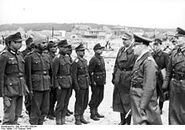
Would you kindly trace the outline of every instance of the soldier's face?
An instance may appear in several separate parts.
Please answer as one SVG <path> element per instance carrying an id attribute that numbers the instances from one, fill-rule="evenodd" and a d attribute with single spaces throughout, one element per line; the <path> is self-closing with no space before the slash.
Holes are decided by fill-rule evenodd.
<path id="1" fill-rule="evenodd" d="M 103 49 L 99 49 L 94 52 L 100 55 L 103 53 Z"/>
<path id="2" fill-rule="evenodd" d="M 50 48 L 49 51 L 55 53 L 57 52 L 57 46 L 54 46 Z"/>
<path id="3" fill-rule="evenodd" d="M 85 53 L 85 50 L 79 50 L 81 51 L 77 51 L 77 55 L 81 56 L 79 57 L 84 57 Z"/>
<path id="4" fill-rule="evenodd" d="M 160 50 L 161 46 L 160 48 L 160 45 L 153 45 L 153 50 L 156 51 Z"/>
<path id="5" fill-rule="evenodd" d="M 40 49 L 43 50 L 47 48 L 48 43 L 47 42 L 43 42 L 38 45 L 40 45 Z"/>
<path id="6" fill-rule="evenodd" d="M 12 41 L 10 45 L 10 47 L 16 51 L 20 49 L 22 46 L 22 41 Z"/>
<path id="7" fill-rule="evenodd" d="M 131 43 L 131 39 L 127 39 L 129 40 L 123 40 L 123 44 L 125 47 L 129 47 Z"/>
<path id="8" fill-rule="evenodd" d="M 177 40 L 177 44 L 180 45 L 184 45 L 185 43 L 185 37 L 179 37 Z"/>

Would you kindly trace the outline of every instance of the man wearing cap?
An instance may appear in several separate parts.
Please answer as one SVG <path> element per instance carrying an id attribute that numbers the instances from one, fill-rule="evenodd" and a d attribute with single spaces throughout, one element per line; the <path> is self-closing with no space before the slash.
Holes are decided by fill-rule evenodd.
<path id="1" fill-rule="evenodd" d="M 114 67 L 113 74 L 112 83 L 114 84 L 113 99 L 113 111 L 120 112 L 121 123 L 120 121 L 119 125 L 121 125 L 130 124 L 131 120 L 130 107 L 130 95 L 129 95 L 131 83 L 130 84 L 131 78 L 131 72 L 133 68 L 135 60 L 136 60 L 136 55 L 134 55 L 132 46 L 133 42 L 133 35 L 129 33 L 124 33 L 126 34 L 122 37 L 123 43 L 124 46 L 119 49 L 116 59 Z"/>
<path id="2" fill-rule="evenodd" d="M 157 79 L 157 96 L 159 97 L 159 101 L 160 113 L 162 114 L 163 103 L 165 100 L 164 93 L 167 93 L 167 90 L 163 90 L 162 87 L 164 74 L 166 73 L 166 69 L 168 64 L 169 56 L 167 53 L 163 52 L 161 48 L 162 42 L 160 39 L 156 38 L 154 41 L 153 47 L 153 51 L 152 55 L 154 59 L 158 66 Z"/>
<path id="3" fill-rule="evenodd" d="M 106 76 L 105 63 L 103 57 L 101 55 L 104 48 L 104 47 L 101 46 L 99 42 L 98 44 L 95 45 L 93 49 L 95 53 L 95 54 L 91 59 L 89 63 L 89 74 L 91 82 L 91 89 L 92 93 L 90 103 L 89 103 L 91 115 L 90 118 L 96 121 L 97 120 L 99 120 L 99 118 L 103 118 L 104 116 L 99 114 L 98 112 L 98 108 L 103 99 L 104 95 L 104 86 L 106 82 Z"/>
<path id="4" fill-rule="evenodd" d="M 44 119 L 47 115 L 49 110 L 49 99 L 50 81 L 50 77 L 51 65 L 50 60 L 47 54 L 43 53 L 43 52 L 47 47 L 47 43 L 45 38 L 41 37 L 38 37 L 33 39 L 33 44 L 34 42 L 35 47 L 34 51 L 26 55 L 25 59 L 25 63 L 26 81 L 30 92 L 29 94 L 31 102 L 31 108 L 29 116 L 29 121 L 31 125 L 42 125 L 44 121 Z"/>
<path id="5" fill-rule="evenodd" d="M 17 32 L 17 33 L 10 35 L 5 39 L 6 47 L 7 49 L 3 51 L 1 55 L 0 56 L 0 65 L 1 63 L 0 72 L 0 89 L 1 91 L 0 96 L 4 97 L 3 98 L 4 110 L 3 124 L 6 125 L 17 125 L 18 123 L 18 118 L 21 114 L 22 110 L 23 97 L 26 93 L 26 91 L 28 91 L 25 80 L 24 76 L 25 76 L 24 60 L 21 54 L 21 53 L 17 51 L 21 48 L 23 39 L 22 40 L 20 32 Z"/>
<path id="6" fill-rule="evenodd" d="M 24 57 L 33 50 L 34 46 L 35 45 L 31 43 L 33 43 L 33 38 L 29 37 L 30 38 L 26 39 L 25 43 L 26 41 L 26 49 L 22 51 L 22 53 L 23 57 Z"/>
<path id="7" fill-rule="evenodd" d="M 54 111 L 55 104 L 56 102 L 56 88 L 53 87 L 52 78 L 51 76 L 50 81 L 50 86 L 51 84 L 50 89 L 51 87 L 50 91 L 50 95 L 49 110 L 48 115 L 47 117 L 52 120 L 53 120 L 55 116 Z M 53 61 L 54 57 L 56 56 L 57 48 L 57 43 L 53 41 L 49 41 L 47 48 L 48 49 L 48 53 L 50 61 L 51 64 Z M 51 73 L 50 75 L 52 75 L 52 70 Z M 52 65 L 52 63 L 51 65 L 51 66 L 53 69 Z"/>
<path id="8" fill-rule="evenodd" d="M 84 119 L 84 112 L 87 107 L 88 103 L 89 85 L 90 81 L 88 71 L 87 60 L 83 58 L 85 54 L 85 46 L 84 48 L 83 44 L 81 44 L 75 48 L 77 54 L 77 58 L 74 61 L 72 65 L 72 75 L 74 86 L 73 86 L 75 90 L 75 96 L 76 98 L 74 114 L 75 116 L 75 124 L 77 125 L 81 125 L 83 123 L 85 124 L 90 123 Z"/>
<path id="9" fill-rule="evenodd" d="M 185 107 L 184 99 L 185 95 L 185 59 L 185 30 L 181 29 L 182 28 L 177 28 L 177 33 L 176 35 L 178 44 L 176 48 L 171 52 L 171 57 L 170 55 L 169 63 L 167 67 L 167 71 L 165 79 L 162 87 L 165 89 L 168 88 L 169 90 L 170 95 L 169 98 L 169 124 L 172 125 L 184 125 L 185 123 L 185 113 L 184 115 Z M 169 89 L 168 87 L 169 85 Z"/>
<path id="10" fill-rule="evenodd" d="M 71 64 L 72 64 L 73 60 L 71 56 L 72 52 L 72 46 L 70 45 L 68 46 L 67 55 L 69 56 Z M 68 109 L 67 110 L 66 116 L 69 116 L 73 114 L 73 112 Z M 70 98 L 72 95 L 72 90 L 71 88 Z M 72 84 L 73 86 L 73 83 Z M 72 88 L 73 88 L 73 87 L 72 86 Z"/>
<path id="11" fill-rule="evenodd" d="M 68 49 L 69 43 L 68 45 L 67 40 L 61 40 L 58 44 L 59 49 L 59 53 L 60 53 L 58 56 L 54 58 L 53 65 L 53 78 L 54 88 L 57 88 L 57 103 L 55 111 L 56 117 L 56 123 L 57 125 L 61 125 L 65 124 L 65 118 L 69 101 L 70 96 L 72 87 L 71 67 L 71 65 L 70 59 L 66 54 L 68 53 L 66 53 Z"/>
<path id="12" fill-rule="evenodd" d="M 159 106 L 157 102 L 156 77 L 157 79 L 157 65 L 151 54 L 148 46 L 151 41 L 151 40 L 134 34 L 134 37 L 135 41 L 133 49 L 134 49 L 134 54 L 139 56 L 138 57 L 134 65 L 131 77 L 132 77 L 131 82 L 130 94 L 131 98 L 131 109 L 133 120 L 133 124 L 136 125 L 161 125 L 162 123 L 160 115 L 160 111 Z"/>

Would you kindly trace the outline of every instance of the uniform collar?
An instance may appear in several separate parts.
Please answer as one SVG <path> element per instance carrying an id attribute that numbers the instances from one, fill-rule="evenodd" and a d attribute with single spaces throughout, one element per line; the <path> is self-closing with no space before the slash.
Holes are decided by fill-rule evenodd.
<path id="1" fill-rule="evenodd" d="M 158 50 L 157 52 L 154 52 L 154 55 L 158 55 L 160 57 L 162 54 L 162 50 Z"/>
<path id="2" fill-rule="evenodd" d="M 85 59 L 79 56 L 77 58 L 82 61 L 85 61 Z"/>
<path id="3" fill-rule="evenodd" d="M 17 53 L 18 52 L 11 50 L 13 49 L 8 48 L 8 50 L 11 54 L 16 55 Z"/>
<path id="4" fill-rule="evenodd" d="M 95 53 L 95 55 L 94 56 L 100 59 L 102 58 L 102 56 Z"/>

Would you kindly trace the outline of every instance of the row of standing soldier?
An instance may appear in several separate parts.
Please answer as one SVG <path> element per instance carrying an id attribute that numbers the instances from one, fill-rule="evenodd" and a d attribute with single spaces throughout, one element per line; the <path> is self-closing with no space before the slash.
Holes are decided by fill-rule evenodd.
<path id="1" fill-rule="evenodd" d="M 100 44 L 95 45 L 94 49 L 95 55 L 92 59 L 88 68 L 86 59 L 84 59 L 85 51 L 85 47 L 81 44 L 75 48 L 77 54 L 77 58 L 73 61 L 70 55 L 72 51 L 71 47 L 66 40 L 61 40 L 58 44 L 59 51 L 59 55 L 55 55 L 57 47 L 56 43 L 50 41 L 48 45 L 47 41 L 43 38 L 37 37 L 33 39 L 29 38 L 26 41 L 28 48 L 21 53 L 18 50 L 21 48 L 23 39 L 22 40 L 21 35 L 19 32 L 9 36 L 5 39 L 6 49 L 2 52 L 0 58 L 0 63 L 3 65 L 0 69 L 0 93 L 3 98 L 4 107 L 4 111 L 3 124 L 18 124 L 18 118 L 21 115 L 22 109 L 23 96 L 25 96 L 25 106 L 29 116 L 29 120 L 30 124 L 35 125 L 42 125 L 46 116 L 51 117 L 56 117 L 56 124 L 59 125 L 65 124 L 65 117 L 67 113 L 67 109 L 70 98 L 72 94 L 72 89 L 76 90 L 75 91 L 75 95 L 76 99 L 74 112 L 75 118 L 75 124 L 80 125 L 83 123 L 85 124 L 90 123 L 84 119 L 84 112 L 88 105 L 89 85 L 93 86 L 92 87 L 92 97 L 90 102 L 91 114 L 91 119 L 95 120 L 99 120 L 99 118 L 103 118 L 105 116 L 98 114 L 98 107 L 103 99 L 104 86 L 106 77 L 105 70 L 105 66 L 103 58 L 100 56 L 102 52 L 103 48 Z M 48 46 L 49 51 L 50 52 L 46 51 Z M 54 108 L 56 102 L 56 108 Z"/>

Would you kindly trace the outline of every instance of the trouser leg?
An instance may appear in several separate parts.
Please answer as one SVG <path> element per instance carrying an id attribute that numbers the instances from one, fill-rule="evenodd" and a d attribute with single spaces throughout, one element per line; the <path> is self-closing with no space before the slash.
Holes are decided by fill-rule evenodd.
<path id="1" fill-rule="evenodd" d="M 18 118 L 21 114 L 22 112 L 23 96 L 18 96 L 16 100 L 15 113 L 14 125 L 15 124 L 17 124 Z"/>
<path id="2" fill-rule="evenodd" d="M 3 97 L 4 111 L 3 123 L 1 124 L 6 125 L 10 125 L 14 124 L 15 117 L 15 113 L 16 103 L 17 97 L 10 97 L 12 98 L 8 97 L 8 98 Z"/>
<path id="3" fill-rule="evenodd" d="M 31 102 L 31 106 L 30 117 L 29 121 L 31 125 L 38 125 L 39 120 L 41 116 L 41 110 L 40 110 L 42 102 L 43 98 L 42 100 L 43 96 L 43 92 L 33 91 L 33 96 Z"/>

